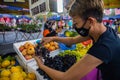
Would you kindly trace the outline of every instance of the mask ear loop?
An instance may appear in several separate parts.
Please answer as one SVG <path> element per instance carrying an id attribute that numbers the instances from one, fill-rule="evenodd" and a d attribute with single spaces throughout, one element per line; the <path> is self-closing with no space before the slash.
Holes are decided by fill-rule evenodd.
<path id="1" fill-rule="evenodd" d="M 90 35 L 89 36 L 92 40 L 94 45 L 95 41 L 94 38 Z M 90 25 L 89 30 L 91 27 Z"/>

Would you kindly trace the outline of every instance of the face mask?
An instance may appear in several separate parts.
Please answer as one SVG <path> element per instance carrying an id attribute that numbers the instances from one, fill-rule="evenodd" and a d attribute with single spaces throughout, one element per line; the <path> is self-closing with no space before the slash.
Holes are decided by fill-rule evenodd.
<path id="1" fill-rule="evenodd" d="M 87 37 L 89 34 L 90 27 L 89 29 L 85 29 L 84 26 L 86 22 L 82 25 L 82 27 L 81 28 L 77 28 L 75 24 L 74 27 L 78 34 L 79 34 L 83 37 Z"/>

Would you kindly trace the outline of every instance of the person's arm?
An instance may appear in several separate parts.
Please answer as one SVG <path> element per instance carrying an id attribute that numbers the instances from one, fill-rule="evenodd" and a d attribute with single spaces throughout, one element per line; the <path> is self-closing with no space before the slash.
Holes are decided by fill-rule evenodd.
<path id="1" fill-rule="evenodd" d="M 87 37 L 82 37 L 78 35 L 79 36 L 73 37 L 54 37 L 52 38 L 53 40 L 54 41 L 63 43 L 69 46 L 71 46 L 73 44 L 79 43 L 87 40 L 91 38 Z"/>
<path id="2" fill-rule="evenodd" d="M 103 63 L 101 60 L 89 54 L 86 54 L 86 56 L 82 58 L 79 62 L 75 63 L 70 69 L 65 72 L 58 71 L 48 67 L 42 64 L 41 64 L 40 60 L 36 59 L 37 62 L 40 68 L 44 71 L 54 80 L 80 80 L 81 79 L 91 71 L 99 65 Z"/>
<path id="3" fill-rule="evenodd" d="M 82 37 L 79 35 L 75 37 L 46 37 L 42 38 L 41 43 L 44 44 L 49 43 L 47 42 L 53 41 L 60 42 L 66 44 L 67 46 L 71 46 L 73 44 L 79 43 L 87 40 L 91 38 L 89 37 Z"/>

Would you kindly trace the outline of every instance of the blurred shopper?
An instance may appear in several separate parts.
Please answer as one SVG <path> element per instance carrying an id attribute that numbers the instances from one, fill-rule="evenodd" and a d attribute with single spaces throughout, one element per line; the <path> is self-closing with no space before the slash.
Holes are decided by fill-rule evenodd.
<path id="1" fill-rule="evenodd" d="M 73 24 L 72 20 L 69 20 L 68 23 L 69 29 L 72 29 L 73 27 L 72 28 Z"/>
<path id="2" fill-rule="evenodd" d="M 57 29 L 57 25 L 56 21 L 50 20 L 51 21 L 46 21 L 46 22 L 44 26 L 43 36 L 46 37 L 57 36 L 57 35 L 60 31 L 60 30 L 58 27 Z"/>

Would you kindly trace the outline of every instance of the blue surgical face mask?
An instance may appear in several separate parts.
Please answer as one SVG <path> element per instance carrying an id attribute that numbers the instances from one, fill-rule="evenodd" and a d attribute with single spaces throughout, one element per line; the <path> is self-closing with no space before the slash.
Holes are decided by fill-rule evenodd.
<path id="1" fill-rule="evenodd" d="M 89 29 L 84 28 L 84 27 L 86 23 L 86 21 L 82 26 L 81 28 L 77 28 L 76 25 L 73 26 L 77 32 L 79 34 L 83 37 L 87 37 L 89 34 L 90 27 Z"/>

